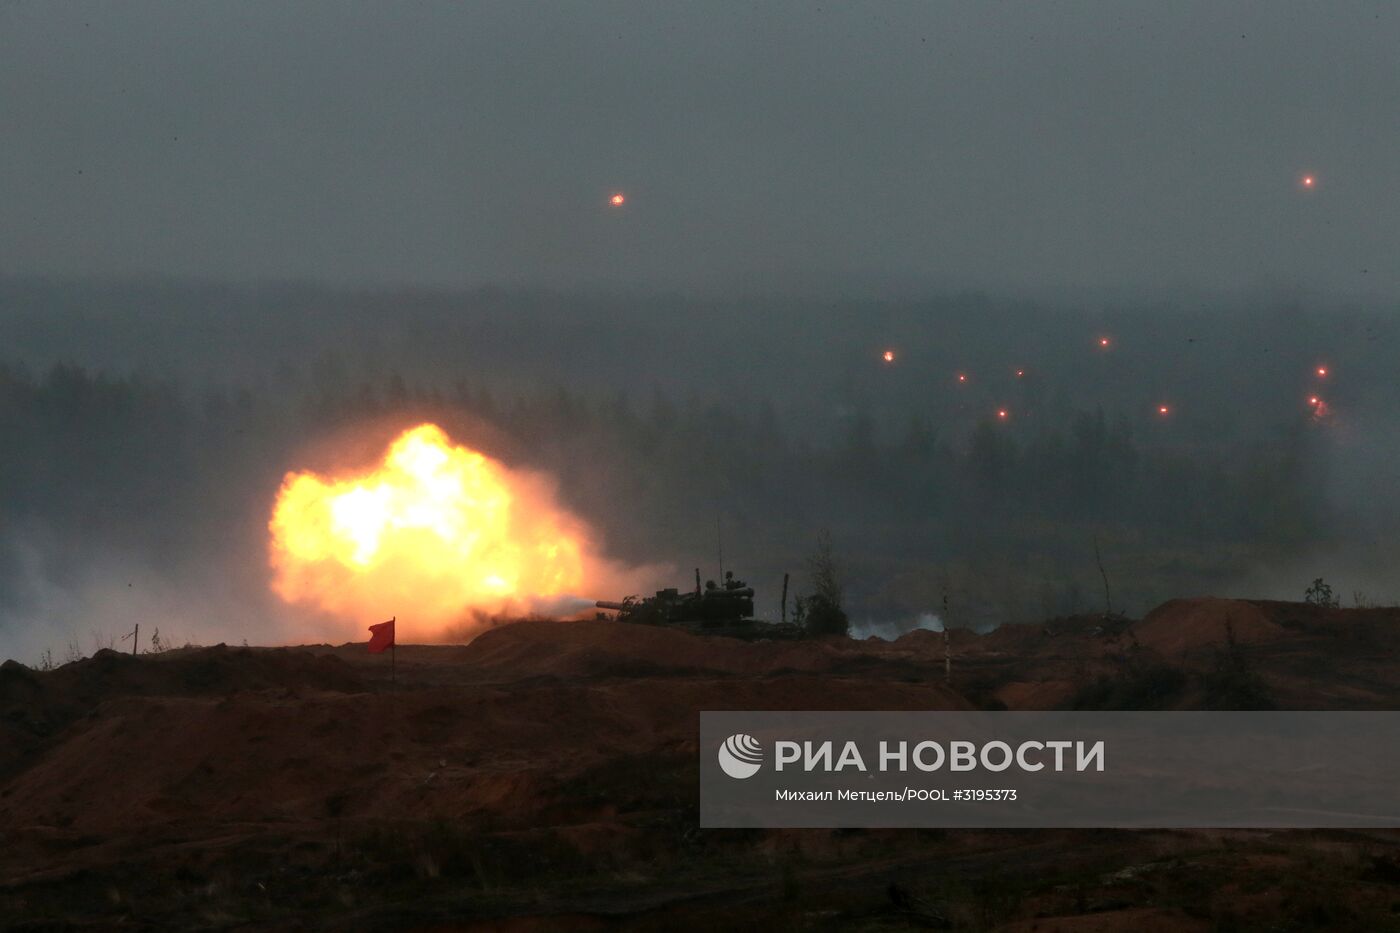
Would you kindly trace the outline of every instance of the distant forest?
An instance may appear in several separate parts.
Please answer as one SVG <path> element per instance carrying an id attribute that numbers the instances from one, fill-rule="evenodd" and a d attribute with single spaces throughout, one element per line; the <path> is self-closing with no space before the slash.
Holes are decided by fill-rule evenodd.
<path id="1" fill-rule="evenodd" d="M 47 540 L 74 543 L 59 553 L 98 547 L 137 550 L 170 567 L 194 559 L 216 559 L 231 543 L 259 550 L 270 500 L 284 470 L 304 466 L 303 439 L 361 424 L 406 426 L 422 420 L 437 421 L 462 440 L 514 463 L 544 470 L 558 478 L 565 500 L 592 524 L 616 556 L 639 562 L 663 555 L 681 564 L 711 560 L 717 532 L 727 536 L 732 567 L 767 577 L 800 567 L 803 550 L 821 527 L 831 529 L 851 573 L 855 598 L 875 601 L 893 569 L 909 574 L 921 566 L 1008 564 L 997 576 L 1080 561 L 1096 534 L 1117 558 L 1120 544 L 1213 553 L 1237 547 L 1285 553 L 1322 533 L 1324 512 L 1314 434 L 1302 420 L 1268 443 L 1201 451 L 1144 442 L 1123 417 L 1086 410 L 1021 435 L 991 418 L 955 435 L 919 418 L 889 441 L 878 438 L 870 418 L 854 417 L 844 431 L 818 442 L 790 436 L 770 409 L 755 412 L 722 403 L 676 403 L 661 395 L 636 404 L 624 395 L 598 400 L 560 388 L 506 399 L 485 388 L 413 386 L 398 377 L 347 392 L 290 399 L 257 389 L 192 393 L 168 382 L 88 373 L 74 366 L 56 366 L 40 376 L 0 367 L 0 512 L 10 528 L 42 527 Z M 1072 612 L 1096 605 L 1070 575 L 1045 577 L 1055 590 L 1051 612 Z M 882 612 L 916 611 L 887 593 Z"/>
<path id="2" fill-rule="evenodd" d="M 944 338 L 970 330 L 967 308 L 875 308 L 849 318 L 829 309 L 795 332 L 790 308 L 765 325 L 733 317 L 702 340 L 686 315 L 644 354 L 607 329 L 602 301 L 579 312 L 600 327 L 551 331 L 561 311 L 459 312 L 478 340 L 458 339 L 464 324 L 431 303 L 417 322 L 405 297 L 391 330 L 414 334 L 429 365 L 402 367 L 409 343 L 387 340 L 384 366 L 356 368 L 350 334 L 372 345 L 374 315 L 344 318 L 314 308 L 284 324 L 234 304 L 204 325 L 227 329 L 238 358 L 225 361 L 200 334 L 200 314 L 161 316 L 167 367 L 102 354 L 102 331 L 127 354 L 150 316 L 89 318 L 82 345 L 62 354 L 59 306 L 41 340 L 28 330 L 27 354 L 0 367 L 0 619 L 28 614 L 41 593 L 77 584 L 93 554 L 121 554 L 172 575 L 222 566 L 256 612 L 265 599 L 265 523 L 284 471 L 318 466 L 319 450 L 340 435 L 387 437 L 417 421 L 435 420 L 463 444 L 557 477 L 563 500 L 594 527 L 609 553 L 628 562 L 672 562 L 683 585 L 696 565 L 712 575 L 721 541 L 727 565 L 759 588 L 759 611 L 775 615 L 782 573 L 798 576 L 820 530 L 830 530 L 854 618 L 893 619 L 946 610 L 951 624 L 984 625 L 1104 609 L 1106 575 L 1114 610 L 1140 612 L 1166 597 L 1227 589 L 1261 566 L 1289 566 L 1317 552 L 1367 546 L 1370 524 L 1395 513 L 1384 497 L 1339 484 L 1359 474 L 1346 459 L 1388 455 L 1390 448 L 1348 450 L 1345 437 L 1392 401 L 1396 386 L 1371 359 L 1392 337 L 1339 339 L 1379 325 L 1342 310 L 1331 319 L 1292 312 L 1292 331 L 1255 332 L 1284 363 L 1192 362 L 1190 378 L 1172 374 L 1199 343 L 1203 359 L 1245 339 L 1265 313 L 1243 312 L 1214 325 L 1189 314 L 1169 325 L 1152 315 L 1109 317 L 1016 307 L 981 307 L 981 327 L 1006 334 L 1021 317 L 1057 340 L 1007 351 L 980 339 L 956 361 Z M 1338 370 L 1326 419 L 1306 403 L 1307 370 L 1322 358 Z M 1092 344 L 1098 333 L 1111 333 L 1121 359 L 1108 370 Z M 323 346 L 296 344 L 316 330 L 308 321 L 326 321 Z M 271 333 L 287 338 L 260 356 L 251 350 Z M 1 323 L 41 313 L 20 303 Z M 878 359 L 885 342 L 898 350 L 893 365 Z M 956 371 L 978 380 L 961 397 Z M 511 333 L 524 350 L 512 358 Z"/>

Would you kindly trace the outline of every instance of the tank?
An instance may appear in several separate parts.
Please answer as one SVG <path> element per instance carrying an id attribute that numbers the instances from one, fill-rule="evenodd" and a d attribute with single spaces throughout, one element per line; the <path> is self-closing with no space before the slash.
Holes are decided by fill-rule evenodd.
<path id="1" fill-rule="evenodd" d="M 700 586 L 700 574 L 696 571 L 696 588 L 682 592 L 676 588 L 663 589 L 648 597 L 630 596 L 621 601 L 600 600 L 595 604 L 598 608 L 616 612 L 618 620 L 640 624 L 679 625 L 689 627 L 716 628 L 752 624 L 754 589 L 735 579 L 732 572 L 726 573 L 723 585 L 718 585 L 712 580 Z"/>

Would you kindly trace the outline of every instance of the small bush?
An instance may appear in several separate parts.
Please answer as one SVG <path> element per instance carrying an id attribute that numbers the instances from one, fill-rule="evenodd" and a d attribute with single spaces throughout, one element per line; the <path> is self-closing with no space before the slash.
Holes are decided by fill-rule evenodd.
<path id="1" fill-rule="evenodd" d="M 844 635 L 848 633 L 849 620 L 843 609 L 819 593 L 806 597 L 800 597 L 795 601 L 794 620 L 804 633 L 810 636 L 834 635 Z"/>
<path id="2" fill-rule="evenodd" d="M 1319 577 L 1314 580 L 1312 584 L 1305 592 L 1305 602 L 1311 605 L 1327 608 L 1339 608 L 1339 600 L 1334 594 L 1331 586 L 1324 582 L 1323 578 Z"/>
<path id="3" fill-rule="evenodd" d="M 849 620 L 843 608 L 843 589 L 834 557 L 829 532 L 824 530 L 819 533 L 816 550 L 806 563 L 814 593 L 796 600 L 794 619 L 801 630 L 809 636 L 844 635 L 849 632 Z"/>

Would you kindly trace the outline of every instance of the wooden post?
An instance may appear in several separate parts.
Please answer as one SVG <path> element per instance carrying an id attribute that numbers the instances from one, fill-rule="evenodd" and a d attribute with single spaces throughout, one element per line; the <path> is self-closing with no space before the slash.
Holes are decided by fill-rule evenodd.
<path id="1" fill-rule="evenodd" d="M 1095 534 L 1093 540 L 1095 557 L 1102 579 L 1105 592 L 1105 620 L 1112 616 L 1111 601 L 1109 582 L 1101 557 L 1097 535 Z"/>
<path id="2" fill-rule="evenodd" d="M 137 623 L 132 634 L 133 642 L 132 656 L 136 656 L 139 642 L 139 623 Z"/>
<path id="3" fill-rule="evenodd" d="M 945 578 L 942 596 L 942 607 L 943 613 L 941 619 L 943 631 L 943 641 L 945 656 L 945 684 L 951 685 L 951 652 L 949 628 L 949 603 L 946 578 Z"/>
<path id="4" fill-rule="evenodd" d="M 785 573 L 783 579 L 781 602 L 781 621 L 786 624 L 786 604 L 789 581 L 789 574 Z"/>
<path id="5" fill-rule="evenodd" d="M 951 659 L 950 636 L 946 621 L 943 622 L 943 640 L 945 652 L 945 684 L 951 685 Z"/>

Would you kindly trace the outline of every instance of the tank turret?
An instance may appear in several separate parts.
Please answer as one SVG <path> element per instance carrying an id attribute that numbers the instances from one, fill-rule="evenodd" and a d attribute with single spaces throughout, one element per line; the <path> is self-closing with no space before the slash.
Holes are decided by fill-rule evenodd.
<path id="1" fill-rule="evenodd" d="M 697 590 L 683 592 L 676 588 L 663 589 L 648 597 L 629 597 L 621 601 L 600 600 L 596 604 L 597 608 L 617 612 L 620 621 L 648 624 L 672 624 L 707 627 L 741 624 L 752 621 L 754 589 L 727 572 L 723 586 L 710 581 L 703 587 L 699 586 L 699 575 L 697 570 Z"/>

